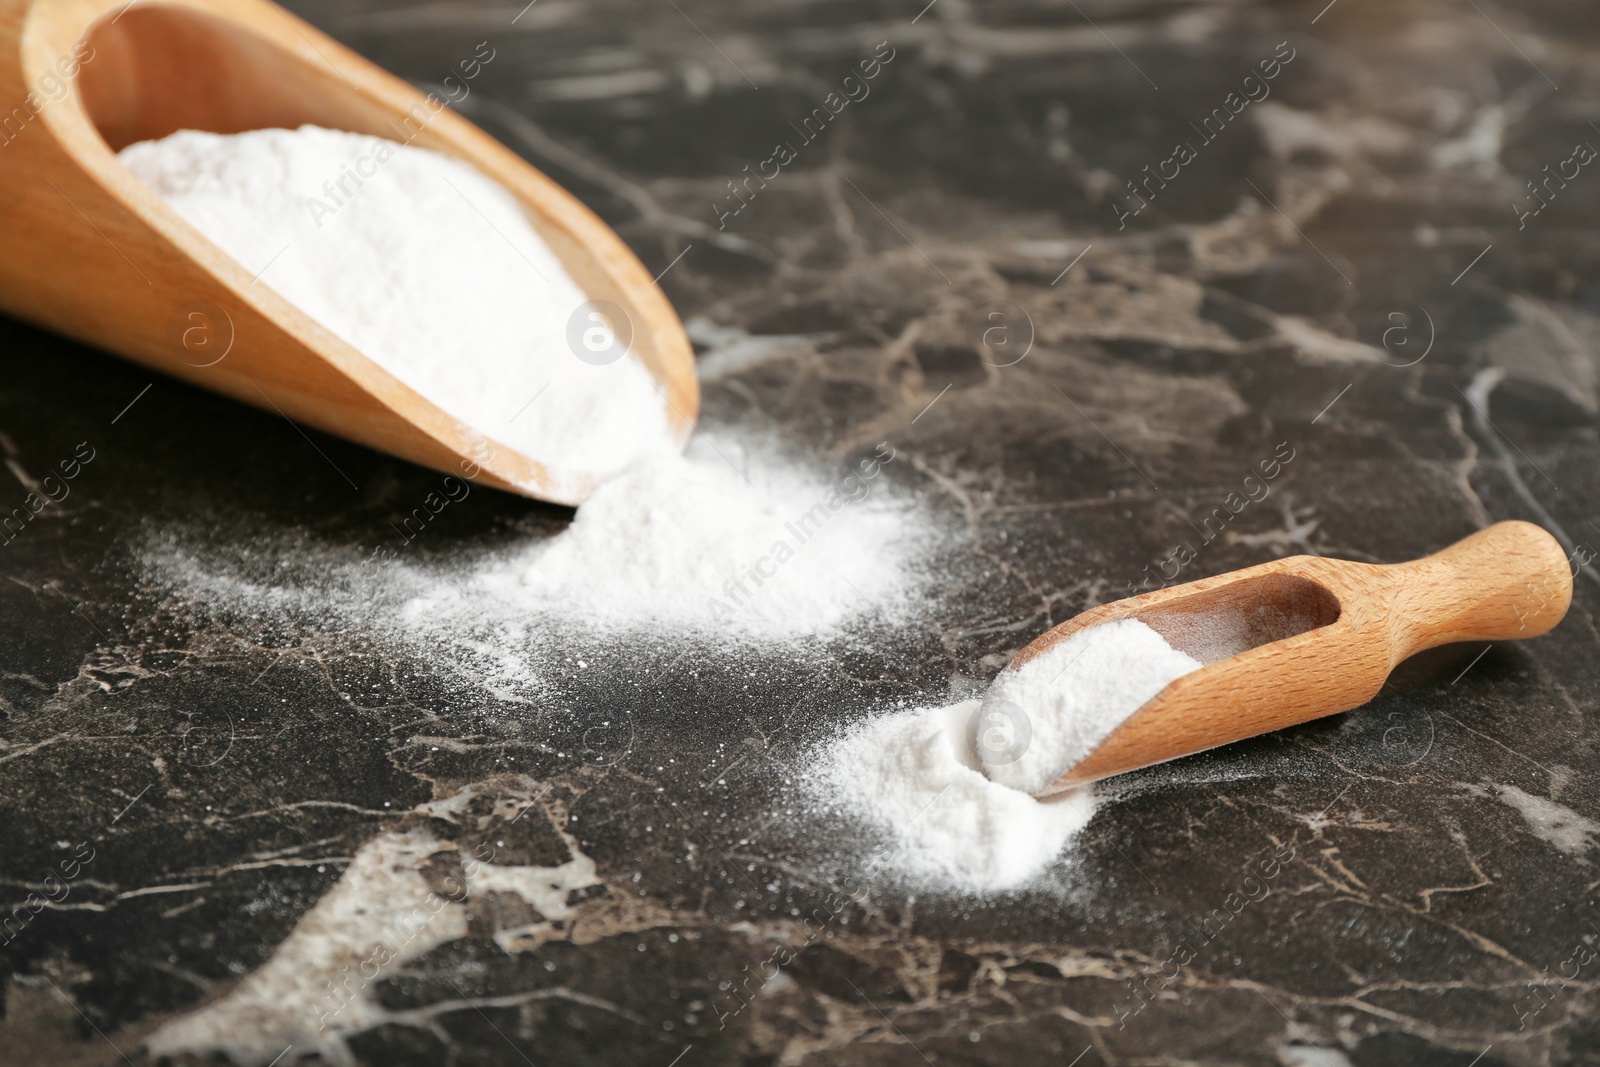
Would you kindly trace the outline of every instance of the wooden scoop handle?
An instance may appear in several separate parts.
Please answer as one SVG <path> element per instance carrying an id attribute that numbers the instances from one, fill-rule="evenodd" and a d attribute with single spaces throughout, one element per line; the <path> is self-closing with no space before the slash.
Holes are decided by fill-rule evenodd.
<path id="1" fill-rule="evenodd" d="M 1550 533 L 1529 522 L 1504 520 L 1427 557 L 1382 568 L 1391 584 L 1391 636 L 1394 664 L 1422 650 L 1453 642 L 1513 640 L 1538 636 L 1550 630 L 1564 617 L 1572 599 L 1573 585 L 1569 562 L 1562 547 Z"/>

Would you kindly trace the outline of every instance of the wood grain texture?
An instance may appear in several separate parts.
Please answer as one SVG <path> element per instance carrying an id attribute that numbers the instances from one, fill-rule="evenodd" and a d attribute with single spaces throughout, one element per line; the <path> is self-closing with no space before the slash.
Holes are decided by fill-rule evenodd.
<path id="1" fill-rule="evenodd" d="M 1528 522 L 1500 522 L 1424 559 L 1393 565 L 1375 565 L 1309 556 L 1296 556 L 1102 605 L 1051 630 L 1021 650 L 1006 670 L 1012 670 L 1086 627 L 1115 618 L 1138 618 L 1206 665 L 1170 683 L 1044 792 L 1049 793 L 1358 707 L 1375 697 L 1396 664 L 1422 650 L 1453 642 L 1518 640 L 1546 633 L 1564 617 L 1572 598 L 1572 577 L 1564 550 L 1548 532 Z"/>
<path id="2" fill-rule="evenodd" d="M 484 483 L 560 503 L 578 504 L 595 486 L 556 489 L 540 464 L 449 416 L 273 292 L 171 211 L 116 161 L 115 150 L 186 127 L 222 133 L 308 123 L 412 143 L 464 160 L 511 191 L 583 292 L 622 307 L 634 327 L 633 351 L 661 384 L 681 446 L 698 416 L 699 394 L 691 347 L 671 306 L 636 257 L 607 226 L 567 192 L 467 121 L 265 0 L 175 0 L 130 6 L 123 0 L 0 0 L 0 100 L 10 113 L 0 118 L 0 309 L 185 380 L 438 470 L 460 473 L 471 463 Z M 184 309 L 202 302 L 219 310 L 204 327 L 231 331 L 232 346 L 219 363 L 181 343 Z"/>

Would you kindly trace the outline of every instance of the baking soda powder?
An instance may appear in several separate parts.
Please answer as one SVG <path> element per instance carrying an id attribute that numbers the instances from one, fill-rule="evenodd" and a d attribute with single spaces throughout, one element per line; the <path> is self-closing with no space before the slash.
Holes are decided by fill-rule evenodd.
<path id="1" fill-rule="evenodd" d="M 1065 791 L 1041 800 L 1031 795 L 1074 765 L 1169 681 L 1201 666 L 1140 621 L 1120 620 L 1089 627 L 1017 669 L 1001 673 L 984 699 L 886 716 L 850 729 L 822 749 L 805 778 L 813 815 L 841 816 L 866 825 L 888 843 L 863 860 L 869 871 L 888 872 L 924 890 L 980 893 L 1016 889 L 1038 879 L 1088 823 L 1097 805 L 1092 787 Z"/>
<path id="2" fill-rule="evenodd" d="M 268 287 L 472 430 L 503 442 L 545 466 L 556 488 L 579 497 L 636 462 L 676 447 L 666 404 L 646 366 L 629 354 L 593 359 L 615 345 L 609 322 L 592 307 L 509 191 L 465 163 L 428 150 L 351 133 L 306 126 L 222 135 L 188 130 L 123 148 L 118 159 L 183 218 L 255 276 L 251 284 Z"/>

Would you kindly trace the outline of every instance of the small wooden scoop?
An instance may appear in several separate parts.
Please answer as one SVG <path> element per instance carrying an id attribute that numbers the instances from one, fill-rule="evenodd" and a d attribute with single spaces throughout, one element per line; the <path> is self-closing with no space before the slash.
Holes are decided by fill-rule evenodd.
<path id="1" fill-rule="evenodd" d="M 632 350 L 661 384 L 675 426 L 685 441 L 700 403 L 691 347 L 673 310 L 642 265 L 610 229 L 562 188 L 456 114 L 265 0 L 0 0 L 0 309 L 175 376 L 438 470 L 457 472 L 477 468 L 484 483 L 560 503 L 577 504 L 594 486 L 558 488 L 540 464 L 452 418 L 280 297 L 177 216 L 118 163 L 113 153 L 129 144 L 187 129 L 224 133 L 310 124 L 402 141 L 459 158 L 509 189 L 523 204 L 533 225 L 589 298 L 617 304 L 633 329 Z"/>
<path id="2" fill-rule="evenodd" d="M 1514 640 L 1542 635 L 1563 619 L 1572 598 L 1572 578 L 1564 551 L 1548 532 L 1528 522 L 1500 522 L 1424 559 L 1393 565 L 1375 565 L 1300 555 L 1095 607 L 1046 633 L 1017 653 L 1008 672 L 1089 626 L 1116 619 L 1137 618 L 1205 666 L 1171 682 L 1044 791 L 1043 795 L 1357 707 L 1374 698 L 1397 663 L 1420 651 L 1452 642 Z"/>

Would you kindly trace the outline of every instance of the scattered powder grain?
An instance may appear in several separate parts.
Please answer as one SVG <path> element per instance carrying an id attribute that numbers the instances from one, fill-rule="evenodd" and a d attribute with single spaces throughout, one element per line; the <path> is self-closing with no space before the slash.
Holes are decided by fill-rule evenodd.
<path id="1" fill-rule="evenodd" d="M 187 130 L 122 149 L 119 159 L 182 217 L 267 286 L 454 417 L 547 466 L 558 488 L 575 500 L 644 457 L 673 449 L 676 443 L 665 403 L 646 367 L 630 354 L 598 366 L 577 357 L 568 329 L 575 313 L 603 350 L 615 336 L 580 309 L 587 301 L 509 191 L 464 163 L 434 152 L 357 134 L 306 126 L 222 135 Z"/>
<path id="2" fill-rule="evenodd" d="M 977 743 L 991 779 L 1027 793 L 1039 792 L 1082 760 L 1117 727 L 1170 682 L 1203 666 L 1198 660 L 1172 647 L 1159 633 L 1136 619 L 1119 619 L 1089 627 L 1016 668 L 1002 671 L 985 696 Z"/>

